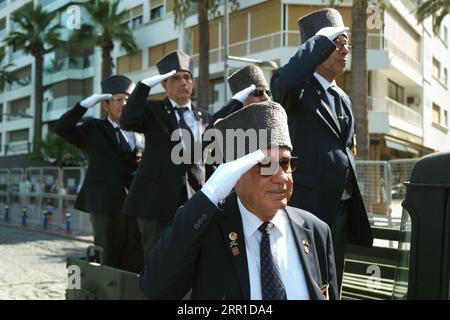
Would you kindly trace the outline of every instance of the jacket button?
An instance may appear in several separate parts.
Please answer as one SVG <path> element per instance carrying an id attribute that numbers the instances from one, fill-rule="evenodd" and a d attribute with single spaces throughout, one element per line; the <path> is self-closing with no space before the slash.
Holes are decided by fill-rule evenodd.
<path id="1" fill-rule="evenodd" d="M 200 226 L 197 222 L 194 226 L 194 229 L 198 230 L 200 227 Z"/>
<path id="2" fill-rule="evenodd" d="M 207 215 L 205 213 L 204 215 L 203 213 L 202 218 L 206 220 L 207 219 Z"/>

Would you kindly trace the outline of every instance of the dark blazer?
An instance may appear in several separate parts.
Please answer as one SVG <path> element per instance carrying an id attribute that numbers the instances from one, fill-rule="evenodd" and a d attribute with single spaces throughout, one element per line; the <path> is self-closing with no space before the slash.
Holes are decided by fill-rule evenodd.
<path id="1" fill-rule="evenodd" d="M 149 87 L 139 82 L 129 99 L 122 113 L 120 122 L 122 127 L 128 130 L 143 133 L 146 141 L 146 151 L 137 171 L 124 206 L 125 213 L 153 220 L 166 221 L 171 220 L 176 211 L 185 184 L 190 182 L 186 180 L 186 171 L 190 168 L 185 164 L 174 164 L 171 158 L 171 151 L 180 141 L 171 141 L 172 132 L 179 128 L 175 113 L 169 99 L 159 100 L 147 100 L 150 91 Z M 192 106 L 195 115 L 201 126 L 202 133 L 210 122 L 211 117 L 208 112 Z M 195 177 L 195 184 L 200 186 L 205 183 L 204 168 L 203 173 Z"/>
<path id="2" fill-rule="evenodd" d="M 335 49 L 335 44 L 324 36 L 314 36 L 305 42 L 287 64 L 277 70 L 271 80 L 271 88 L 275 100 L 285 107 L 288 114 L 289 129 L 293 145 L 293 155 L 300 158 L 298 169 L 293 173 L 294 191 L 289 205 L 304 209 L 313 213 L 330 225 L 333 221 L 338 211 L 345 184 L 347 171 L 353 180 L 354 190 L 350 204 L 349 229 L 348 239 L 350 243 L 368 246 L 372 245 L 373 239 L 365 208 L 356 179 L 355 159 L 353 154 L 355 126 L 350 99 L 340 88 L 339 91 L 344 111 L 347 115 L 347 131 L 341 135 L 338 122 L 329 112 L 326 106 L 329 102 L 325 90 L 316 79 L 313 74 L 318 65 L 324 62 Z"/>
<path id="3" fill-rule="evenodd" d="M 218 208 L 201 192 L 197 192 L 176 214 L 173 225 L 166 231 L 146 258 L 146 265 L 140 276 L 140 286 L 146 296 L 152 299 L 182 299 L 192 288 L 192 299 L 250 299 L 250 288 L 244 232 L 236 194 L 232 194 L 227 198 L 222 210 Z M 328 226 L 310 213 L 296 208 L 288 207 L 286 209 L 296 241 L 300 258 L 311 299 L 325 299 L 320 288 L 329 283 L 329 299 L 337 299 L 336 275 L 331 235 Z M 239 255 L 233 255 L 230 248 L 229 232 L 237 232 Z M 305 253 L 303 240 L 310 241 L 309 253 Z"/>
<path id="4" fill-rule="evenodd" d="M 121 173 L 124 155 L 120 148 L 117 136 L 112 125 L 107 118 L 101 119 L 88 118 L 84 119 L 81 125 L 77 125 L 88 109 L 76 103 L 75 107 L 63 114 L 59 120 L 55 123 L 55 132 L 65 140 L 70 143 L 83 150 L 87 155 L 89 159 L 89 164 L 84 181 L 76 200 L 75 208 L 86 212 L 107 214 L 118 212 L 117 207 L 126 195 L 126 191 L 121 179 Z"/>

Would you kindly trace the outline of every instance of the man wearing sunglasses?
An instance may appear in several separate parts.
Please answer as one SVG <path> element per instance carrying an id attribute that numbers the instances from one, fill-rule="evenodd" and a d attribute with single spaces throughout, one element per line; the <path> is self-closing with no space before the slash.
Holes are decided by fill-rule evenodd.
<path id="1" fill-rule="evenodd" d="M 221 118 L 223 118 L 232 113 L 240 109 L 253 103 L 268 101 L 272 99 L 272 97 L 269 86 L 266 80 L 263 72 L 260 67 L 253 65 L 248 65 L 241 68 L 228 77 L 228 84 L 233 95 L 231 100 L 227 104 L 214 114 L 212 123 Z"/>
<path id="2" fill-rule="evenodd" d="M 139 272 L 143 265 L 143 254 L 140 244 L 140 236 L 135 217 L 125 215 L 121 213 L 122 207 L 126 197 L 139 162 L 139 154 L 145 149 L 145 141 L 143 135 L 124 130 L 119 125 L 120 116 L 129 96 L 136 84 L 123 75 L 116 75 L 101 81 L 102 94 L 94 94 L 78 103 L 73 108 L 62 115 L 55 125 L 55 132 L 68 142 L 81 149 L 88 156 L 89 164 L 85 178 L 76 200 L 75 208 L 90 213 L 94 237 L 94 243 L 104 249 L 104 264 L 133 272 Z M 80 125 L 76 125 L 90 108 L 94 107 L 100 101 L 107 115 L 104 119 L 85 118 Z"/>
<path id="3" fill-rule="evenodd" d="M 355 123 L 350 100 L 343 90 L 336 85 L 335 78 L 345 72 L 349 55 L 353 47 L 348 42 L 348 28 L 344 26 L 342 17 L 338 11 L 333 9 L 323 9 L 304 16 L 298 20 L 302 44 L 294 56 L 274 74 L 271 80 L 271 88 L 274 95 L 274 100 L 282 104 L 287 110 L 291 135 L 293 140 L 294 154 L 300 158 L 302 165 L 293 173 L 294 189 L 290 205 L 310 211 L 329 224 L 333 237 L 339 286 L 341 285 L 344 266 L 346 242 L 371 247 L 373 239 L 366 211 L 357 182 L 355 164 L 356 143 L 355 134 Z"/>
<path id="4" fill-rule="evenodd" d="M 149 299 L 182 299 L 189 290 L 193 299 L 309 300 L 337 299 L 337 290 L 331 234 L 328 226 L 313 215 L 303 210 L 287 206 L 292 190 L 292 176 L 295 160 L 291 155 L 292 147 L 288 130 L 286 113 L 279 104 L 273 102 L 253 103 L 214 124 L 223 136 L 243 130 L 267 130 L 267 135 L 258 135 L 255 152 L 250 141 L 246 141 L 244 151 L 241 155 L 238 145 L 227 143 L 222 144 L 223 155 L 229 150 L 233 156 L 230 161 L 220 165 L 203 187 L 184 206 L 179 208 L 172 225 L 164 234 L 146 258 L 146 265 L 140 276 L 140 287 Z"/>

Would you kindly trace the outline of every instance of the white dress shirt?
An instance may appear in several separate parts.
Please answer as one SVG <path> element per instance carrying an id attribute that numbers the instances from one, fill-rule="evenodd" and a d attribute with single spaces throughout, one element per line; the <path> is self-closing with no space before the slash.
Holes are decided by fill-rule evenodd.
<path id="1" fill-rule="evenodd" d="M 130 131 L 126 131 L 122 129 L 120 129 L 120 131 L 129 145 L 131 145 L 130 146 L 132 152 L 134 150 L 136 146 L 134 133 Z M 120 126 L 108 117 L 107 118 L 108 120 L 112 125 L 114 129 L 120 127 Z M 120 142 L 118 135 L 117 137 L 118 141 Z"/>
<path id="2" fill-rule="evenodd" d="M 314 76 L 319 82 L 324 89 L 326 93 L 327 97 L 329 101 L 329 104 L 330 110 L 337 120 L 337 117 L 335 109 L 335 105 L 334 96 L 329 93 L 328 90 L 330 87 L 335 86 L 336 86 L 336 83 L 334 79 L 332 83 L 331 83 L 319 74 L 316 72 L 315 71 Z"/>
<path id="3" fill-rule="evenodd" d="M 200 135 L 197 131 L 199 126 L 198 127 L 197 121 L 190 101 L 187 105 L 180 106 L 173 100 L 169 98 L 169 99 L 171 103 L 174 108 L 181 107 L 187 107 L 188 109 L 189 110 L 184 112 L 184 118 L 186 123 L 189 127 L 191 131 L 194 136 L 194 141 L 197 141 Z M 176 111 L 175 114 L 178 124 L 180 120 L 178 113 Z M 180 136 L 182 139 L 181 130 L 180 132 Z"/>
<path id="4" fill-rule="evenodd" d="M 297 247 L 287 214 L 284 210 L 279 210 L 271 221 L 274 225 L 270 235 L 270 240 L 271 250 L 279 269 L 282 281 L 285 287 L 286 295 L 288 300 L 309 300 L 309 294 L 303 269 L 297 249 Z M 247 210 L 239 199 L 237 199 L 242 219 L 245 238 L 247 259 L 250 284 L 250 298 L 253 300 L 262 300 L 262 294 L 260 274 L 260 244 L 262 237 L 261 233 L 258 229 L 263 222 L 258 217 Z"/>

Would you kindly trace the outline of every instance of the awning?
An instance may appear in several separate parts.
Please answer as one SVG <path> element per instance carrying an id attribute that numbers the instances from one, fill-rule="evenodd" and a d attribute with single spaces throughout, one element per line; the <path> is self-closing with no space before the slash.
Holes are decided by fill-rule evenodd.
<path id="1" fill-rule="evenodd" d="M 415 154 L 419 154 L 419 151 L 407 145 L 401 143 L 386 139 L 385 142 L 386 142 L 386 146 L 389 148 L 401 151 Z"/>

